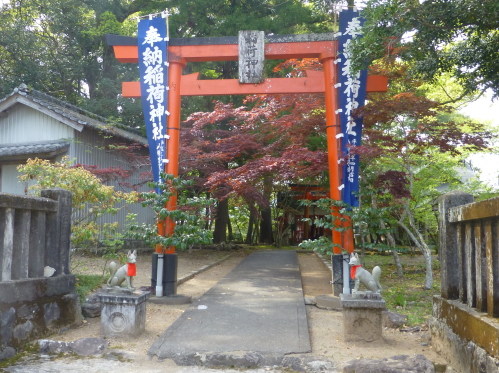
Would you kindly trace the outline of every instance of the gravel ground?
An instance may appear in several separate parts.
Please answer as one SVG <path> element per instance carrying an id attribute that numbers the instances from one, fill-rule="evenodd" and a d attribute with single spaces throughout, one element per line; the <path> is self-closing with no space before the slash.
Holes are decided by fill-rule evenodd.
<path id="1" fill-rule="evenodd" d="M 110 348 L 124 355 L 126 360 L 111 358 L 87 358 L 83 359 L 67 357 L 38 358 L 30 362 L 25 361 L 14 367 L 6 368 L 7 372 L 15 373 L 38 372 L 65 372 L 69 371 L 90 373 L 138 371 L 146 373 L 222 372 L 231 373 L 237 371 L 230 369 L 212 369 L 196 367 L 178 367 L 171 360 L 159 361 L 149 358 L 147 351 L 152 342 L 169 327 L 189 305 L 170 306 L 153 304 L 148 302 L 146 327 L 144 333 L 132 340 L 110 339 Z M 335 362 L 338 373 L 347 361 L 360 358 L 378 359 L 401 354 L 406 355 L 423 354 L 434 363 L 447 364 L 432 348 L 428 332 L 424 330 L 416 333 L 403 333 L 397 330 L 383 329 L 384 341 L 373 343 L 347 343 L 343 342 L 342 313 L 320 309 L 314 306 L 307 306 L 308 321 L 312 348 L 312 355 L 325 357 Z M 315 254 L 298 254 L 304 290 L 304 294 L 311 297 L 324 294 L 331 294 L 331 273 Z M 194 301 L 232 270 L 247 254 L 243 251 L 236 251 L 228 259 L 179 286 L 178 293 L 192 296 Z M 194 250 L 192 253 L 179 253 L 178 279 L 194 270 L 217 261 L 226 256 L 228 252 Z M 86 319 L 81 326 L 56 335 L 49 336 L 51 340 L 70 341 L 90 337 L 99 337 L 100 318 Z M 81 273 L 102 273 L 105 264 L 103 260 L 93 255 L 73 255 L 73 266 Z M 137 261 L 138 276 L 133 284 L 137 286 L 150 285 L 150 254 L 140 254 Z M 277 367 L 267 367 L 247 371 L 252 373 L 284 371 Z"/>

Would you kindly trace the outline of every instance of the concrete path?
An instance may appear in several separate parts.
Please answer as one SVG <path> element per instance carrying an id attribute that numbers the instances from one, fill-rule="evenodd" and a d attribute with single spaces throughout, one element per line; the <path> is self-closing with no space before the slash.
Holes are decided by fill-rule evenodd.
<path id="1" fill-rule="evenodd" d="M 231 272 L 207 292 L 181 315 L 149 349 L 149 354 L 157 356 L 161 359 L 172 359 L 179 365 L 232 366 L 253 366 L 280 365 L 285 355 L 311 352 L 310 340 L 297 256 L 294 251 L 264 251 L 253 253 L 246 258 Z"/>

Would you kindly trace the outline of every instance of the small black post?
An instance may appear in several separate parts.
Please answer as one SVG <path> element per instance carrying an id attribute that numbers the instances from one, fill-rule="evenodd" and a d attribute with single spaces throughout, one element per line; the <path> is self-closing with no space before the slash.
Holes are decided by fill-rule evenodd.
<path id="1" fill-rule="evenodd" d="M 333 292 L 333 296 L 339 296 L 343 291 L 343 254 L 333 254 L 332 257 Z"/>
<path id="2" fill-rule="evenodd" d="M 173 295 L 177 295 L 177 278 L 178 258 L 177 254 L 164 254 L 163 273 L 163 294 L 166 296 Z"/>
<path id="3" fill-rule="evenodd" d="M 177 254 L 163 254 L 163 277 L 162 281 L 163 289 L 163 296 L 177 295 L 177 278 L 178 258 Z M 158 253 L 152 253 L 152 261 L 151 286 L 154 292 L 157 284 L 157 275 L 158 257 Z"/>

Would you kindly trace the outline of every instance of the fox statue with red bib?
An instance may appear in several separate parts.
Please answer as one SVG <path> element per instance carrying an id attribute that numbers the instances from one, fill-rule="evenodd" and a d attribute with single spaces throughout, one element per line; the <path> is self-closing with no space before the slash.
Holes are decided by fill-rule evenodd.
<path id="1" fill-rule="evenodd" d="M 370 272 L 363 268 L 361 264 L 357 254 L 352 253 L 349 260 L 350 269 L 351 273 L 350 274 L 351 278 L 355 280 L 355 286 L 352 290 L 352 294 L 359 291 L 359 286 L 361 283 L 365 286 L 367 290 L 376 293 L 380 293 L 382 289 L 381 285 L 379 281 L 381 276 L 381 268 L 377 266 L 373 268 L 372 275 Z"/>
<path id="2" fill-rule="evenodd" d="M 134 252 L 128 251 L 127 258 L 127 263 L 119 268 L 115 262 L 109 263 L 110 277 L 107 282 L 108 286 L 116 287 L 120 287 L 122 283 L 126 280 L 126 288 L 133 290 L 133 277 L 136 276 L 136 259 L 137 255 L 136 250 L 132 251 Z"/>

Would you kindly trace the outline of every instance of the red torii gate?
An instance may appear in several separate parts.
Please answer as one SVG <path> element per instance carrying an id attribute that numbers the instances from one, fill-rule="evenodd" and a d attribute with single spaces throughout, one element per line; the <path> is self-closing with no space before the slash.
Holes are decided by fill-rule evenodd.
<path id="1" fill-rule="evenodd" d="M 167 128 L 168 139 L 166 172 L 178 177 L 178 166 L 180 119 L 181 96 L 229 95 L 325 93 L 326 115 L 326 131 L 328 147 L 328 158 L 330 178 L 330 197 L 335 200 L 341 200 L 338 160 L 338 141 L 336 137 L 339 131 L 339 123 L 336 112 L 338 103 L 336 85 L 336 74 L 337 42 L 332 32 L 323 34 L 287 35 L 265 36 L 265 59 L 276 59 L 318 58 L 323 65 L 323 71 L 307 71 L 307 77 L 297 78 L 276 78 L 266 79 L 261 83 L 248 83 L 242 84 L 236 79 L 212 80 L 199 80 L 199 73 L 182 76 L 182 70 L 188 62 L 229 61 L 237 61 L 239 57 L 238 37 L 223 37 L 170 39 L 168 50 L 169 74 L 169 87 L 168 109 L 170 113 Z M 137 38 L 112 35 L 106 35 L 107 43 L 113 47 L 116 58 L 122 63 L 138 63 L 138 49 Z M 369 76 L 367 82 L 367 92 L 387 92 L 387 76 Z M 342 241 L 341 232 L 333 231 L 333 243 L 340 245 L 349 252 L 353 252 L 353 235 L 350 229 Z M 141 98 L 140 82 L 122 82 L 122 97 Z M 166 220 L 166 227 L 158 227 L 167 235 L 173 233 L 174 222 Z M 168 210 L 176 209 L 176 198 L 171 198 L 167 205 Z M 176 248 L 171 248 L 165 253 L 174 253 Z M 339 249 L 335 248 L 335 253 L 342 253 Z"/>

